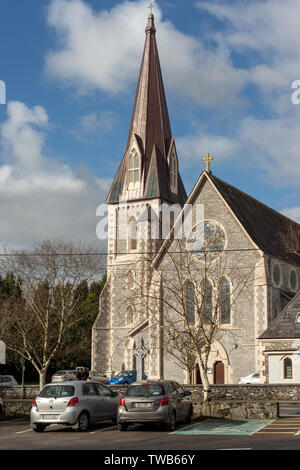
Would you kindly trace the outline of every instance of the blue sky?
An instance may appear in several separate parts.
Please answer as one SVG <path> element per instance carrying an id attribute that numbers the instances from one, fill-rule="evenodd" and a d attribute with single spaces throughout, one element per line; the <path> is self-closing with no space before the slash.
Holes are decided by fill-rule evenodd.
<path id="1" fill-rule="evenodd" d="M 28 244 L 35 239 L 50 236 L 76 237 L 96 241 L 96 206 L 104 201 L 125 149 L 139 68 L 143 49 L 149 1 L 77 0 L 1 0 L 0 23 L 0 80 L 5 81 L 7 89 L 7 105 L 0 105 L 0 242 L 19 246 Z M 180 160 L 180 170 L 188 193 L 204 167 L 202 158 L 208 151 L 214 156 L 213 173 L 263 202 L 295 219 L 300 221 L 300 106 L 292 103 L 292 82 L 300 78 L 299 26 L 300 0 L 261 0 L 211 1 L 158 0 L 154 9 L 158 44 L 172 127 Z"/>

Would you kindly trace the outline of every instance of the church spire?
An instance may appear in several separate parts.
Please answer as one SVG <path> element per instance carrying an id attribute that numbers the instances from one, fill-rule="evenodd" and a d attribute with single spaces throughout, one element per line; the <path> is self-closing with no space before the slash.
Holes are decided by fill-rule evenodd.
<path id="1" fill-rule="evenodd" d="M 176 154 L 175 144 L 172 135 L 160 63 L 156 40 L 156 31 L 153 13 L 150 11 L 145 31 L 146 36 L 142 60 L 133 109 L 129 133 L 124 157 L 107 199 L 107 203 L 117 203 L 126 191 L 126 183 L 128 189 L 129 155 L 134 145 L 140 159 L 140 191 L 126 195 L 130 198 L 150 198 L 159 197 L 171 202 L 185 203 L 186 194 L 179 175 L 176 191 L 172 191 L 170 185 L 170 174 L 169 167 L 170 153 Z M 151 11 L 153 6 L 151 2 Z"/>
<path id="2" fill-rule="evenodd" d="M 129 146 L 134 133 L 142 139 L 146 162 L 150 162 L 153 146 L 156 145 L 163 156 L 166 157 L 172 137 L 169 118 L 158 52 L 156 40 L 156 32 L 153 14 L 149 14 L 146 30 L 146 37 L 144 51 L 133 111 L 127 146 Z"/>

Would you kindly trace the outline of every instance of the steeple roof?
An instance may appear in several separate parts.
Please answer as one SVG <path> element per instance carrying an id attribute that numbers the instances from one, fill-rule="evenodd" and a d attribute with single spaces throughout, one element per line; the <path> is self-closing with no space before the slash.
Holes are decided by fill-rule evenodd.
<path id="1" fill-rule="evenodd" d="M 127 185 L 128 156 L 134 144 L 137 149 L 141 159 L 141 189 L 137 195 L 128 195 L 129 199 L 140 199 L 161 198 L 173 203 L 183 204 L 187 197 L 180 175 L 178 173 L 178 184 L 177 193 L 171 192 L 168 160 L 172 151 L 176 151 L 175 144 L 172 134 L 157 46 L 156 39 L 156 31 L 152 12 L 148 18 L 146 30 L 146 38 L 134 104 L 130 127 L 127 143 L 123 159 L 109 193 L 106 203 L 118 203 Z"/>

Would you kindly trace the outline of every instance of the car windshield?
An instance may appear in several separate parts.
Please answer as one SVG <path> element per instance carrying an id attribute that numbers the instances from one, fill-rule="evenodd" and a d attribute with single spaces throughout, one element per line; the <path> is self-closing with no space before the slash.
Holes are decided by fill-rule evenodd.
<path id="1" fill-rule="evenodd" d="M 128 387 L 127 391 L 125 392 L 125 396 L 131 397 L 135 397 L 139 396 L 144 397 L 151 397 L 156 396 L 165 395 L 165 390 L 163 386 L 164 385 L 156 384 L 144 384 L 142 385 L 135 385 Z"/>
<path id="2" fill-rule="evenodd" d="M 4 383 L 11 382 L 11 378 L 7 376 L 2 376 L 4 377 L 0 377 L 0 383 Z"/>
<path id="3" fill-rule="evenodd" d="M 122 371 L 115 376 L 117 377 L 125 377 L 132 373 L 132 371 Z"/>
<path id="4" fill-rule="evenodd" d="M 72 385 L 49 385 L 51 386 L 47 386 L 40 392 L 39 397 L 48 398 L 53 397 L 57 398 L 64 397 L 70 397 L 74 395 L 75 391 L 75 387 Z"/>
<path id="5" fill-rule="evenodd" d="M 64 375 L 68 372 L 66 371 L 59 371 L 54 374 L 55 375 Z"/>

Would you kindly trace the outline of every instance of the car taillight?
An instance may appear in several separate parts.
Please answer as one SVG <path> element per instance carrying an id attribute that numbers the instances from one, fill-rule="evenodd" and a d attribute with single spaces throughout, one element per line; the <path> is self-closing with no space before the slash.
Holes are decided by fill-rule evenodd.
<path id="1" fill-rule="evenodd" d="M 125 399 L 124 398 L 120 398 L 120 406 L 125 406 Z"/>
<path id="2" fill-rule="evenodd" d="M 75 397 L 70 400 L 69 401 L 67 405 L 67 407 L 77 406 L 79 404 L 79 400 L 78 397 Z"/>
<path id="3" fill-rule="evenodd" d="M 36 400 L 36 398 L 34 398 L 33 402 L 33 406 L 36 408 L 38 408 Z"/>
<path id="4" fill-rule="evenodd" d="M 170 400 L 169 401 L 169 397 L 165 397 L 161 399 L 160 406 L 163 406 L 168 405 Z"/>

